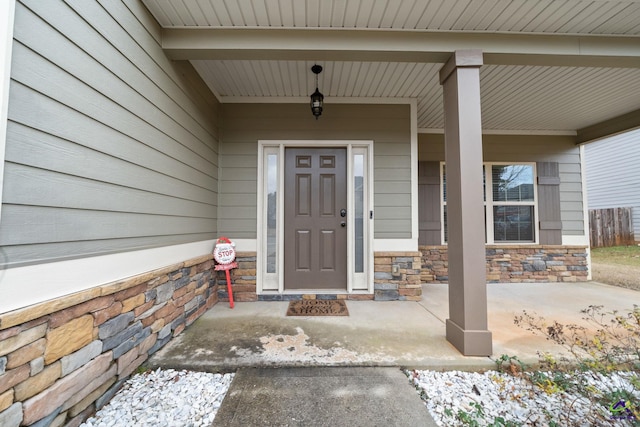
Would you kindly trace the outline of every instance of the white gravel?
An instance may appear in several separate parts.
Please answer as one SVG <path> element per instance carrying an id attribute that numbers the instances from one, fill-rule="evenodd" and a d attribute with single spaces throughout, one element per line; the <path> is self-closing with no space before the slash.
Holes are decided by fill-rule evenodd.
<path id="1" fill-rule="evenodd" d="M 566 381 L 553 379 L 553 374 L 547 373 L 549 381 L 530 381 L 522 375 L 533 375 L 526 372 L 518 376 L 492 371 L 480 373 L 453 371 L 442 372 L 417 370 L 405 372 L 421 395 L 431 415 L 439 426 L 473 425 L 486 426 L 633 426 L 634 417 L 620 406 L 614 407 L 620 400 L 620 395 L 611 394 L 616 391 L 626 391 L 633 395 L 632 403 L 640 406 L 640 389 L 636 386 L 640 378 L 637 373 L 627 372 L 612 373 L 606 376 L 589 372 L 583 373 L 578 372 L 563 375 Z M 578 379 L 582 379 L 582 389 L 587 391 L 586 395 L 581 394 L 578 387 L 568 387 L 562 391 L 558 384 L 570 384 Z M 635 386 L 630 381 L 634 378 Z M 611 404 L 615 409 L 610 409 Z"/>
<path id="2" fill-rule="evenodd" d="M 526 378 L 531 372 L 520 373 L 516 376 L 495 371 L 477 372 L 415 370 L 405 372 L 424 400 L 427 408 L 438 425 L 447 427 L 464 425 L 483 426 L 634 426 L 634 418 L 620 406 L 614 412 L 610 407 L 618 402 L 621 395 L 613 392 L 627 392 L 635 406 L 640 406 L 640 374 L 632 372 L 615 372 L 605 376 L 589 372 L 565 374 L 564 380 L 558 377 L 549 381 L 532 381 Z M 110 402 L 93 417 L 88 419 L 81 427 L 147 426 L 187 427 L 210 426 L 235 374 L 217 374 L 159 369 L 135 375 L 128 380 Z M 579 392 L 579 387 L 571 386 L 577 378 L 581 378 L 582 390 L 587 390 L 587 396 Z M 547 373 L 547 378 L 552 378 L 553 374 Z"/>
<path id="3" fill-rule="evenodd" d="M 80 427 L 108 427 L 153 426 L 180 427 L 185 426 L 194 427 L 211 425 L 235 374 L 215 374 L 198 372 L 157 369 L 132 376 L 110 402 L 84 423 Z"/>

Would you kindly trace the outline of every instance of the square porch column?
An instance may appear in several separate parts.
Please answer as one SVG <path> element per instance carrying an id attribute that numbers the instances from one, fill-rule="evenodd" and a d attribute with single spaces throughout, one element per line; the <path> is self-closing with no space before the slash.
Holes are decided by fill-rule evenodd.
<path id="1" fill-rule="evenodd" d="M 440 71 L 440 82 L 444 88 L 445 143 L 449 277 L 449 317 L 446 321 L 446 338 L 465 356 L 488 356 L 492 354 L 492 335 L 487 326 L 487 307 L 485 229 L 483 190 L 483 166 L 480 83 L 479 70 L 483 63 L 482 50 L 461 50 L 454 53 Z"/>

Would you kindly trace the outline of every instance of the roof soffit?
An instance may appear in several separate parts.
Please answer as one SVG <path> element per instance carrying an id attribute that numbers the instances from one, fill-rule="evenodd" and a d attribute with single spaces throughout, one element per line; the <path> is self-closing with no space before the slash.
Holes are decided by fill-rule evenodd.
<path id="1" fill-rule="evenodd" d="M 639 109 L 640 89 L 640 0 L 544 0 L 515 2 L 508 0 L 431 0 L 423 2 L 399 0 L 330 0 L 293 2 L 276 0 L 142 0 L 162 27 L 164 49 L 171 59 L 191 61 L 207 84 L 221 101 L 238 102 L 274 98 L 289 101 L 307 96 L 309 66 L 316 62 L 325 66 L 321 86 L 329 99 L 367 97 L 392 99 L 417 98 L 418 128 L 438 129 L 443 127 L 441 90 L 437 72 L 455 50 L 482 49 L 485 64 L 481 69 L 483 101 L 483 127 L 497 130 L 566 131 L 585 133 L 589 126 L 621 117 Z"/>

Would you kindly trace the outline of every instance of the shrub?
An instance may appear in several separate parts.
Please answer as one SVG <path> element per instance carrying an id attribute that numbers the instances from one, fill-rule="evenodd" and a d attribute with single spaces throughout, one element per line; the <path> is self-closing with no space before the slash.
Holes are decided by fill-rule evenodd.
<path id="1" fill-rule="evenodd" d="M 535 333 L 543 335 L 547 339 L 565 347 L 573 359 L 561 358 L 561 362 L 572 362 L 582 369 L 588 369 L 600 372 L 609 372 L 615 370 L 640 370 L 640 306 L 636 305 L 625 313 L 616 310 L 609 312 L 604 311 L 602 306 L 591 305 L 586 309 L 581 311 L 584 319 L 590 327 L 573 324 L 564 325 L 556 321 L 548 324 L 543 317 L 535 316 L 523 310 L 523 316 L 516 316 L 514 323 Z M 552 368 L 557 368 L 557 361 L 541 354 L 541 363 Z"/>
<path id="2" fill-rule="evenodd" d="M 626 420 L 635 426 L 640 425 L 640 376 L 640 307 L 636 304 L 633 309 L 622 312 L 616 310 L 607 312 L 602 306 L 592 305 L 581 311 L 588 327 L 574 324 L 565 325 L 555 321 L 549 323 L 542 317 L 533 315 L 523 310 L 523 316 L 516 316 L 513 323 L 564 347 L 568 352 L 569 357 L 563 355 L 559 360 L 549 353 L 538 353 L 541 370 L 530 373 L 528 379 L 549 394 L 565 392 L 569 390 L 583 396 L 591 401 L 594 409 L 603 421 L 613 419 Z M 614 385 L 607 391 L 598 391 L 593 385 L 595 380 L 607 379 L 612 372 L 628 372 L 628 384 L 626 388 Z M 503 356 L 503 363 L 511 358 Z"/>

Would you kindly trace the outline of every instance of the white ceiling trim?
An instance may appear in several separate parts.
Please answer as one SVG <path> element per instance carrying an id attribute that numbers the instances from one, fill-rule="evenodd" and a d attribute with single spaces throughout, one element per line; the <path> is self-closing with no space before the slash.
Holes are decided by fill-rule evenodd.
<path id="1" fill-rule="evenodd" d="M 538 131 L 534 130 L 512 130 L 490 129 L 483 129 L 482 132 L 483 134 L 492 135 L 530 135 L 537 136 L 535 135 L 546 136 L 576 136 L 577 132 L 572 130 L 568 130 L 564 131 L 560 130 L 555 131 L 553 130 L 542 130 Z"/>
<path id="2" fill-rule="evenodd" d="M 324 97 L 324 104 L 407 104 L 412 104 L 416 102 L 416 98 L 396 98 L 374 97 Z M 266 103 L 283 104 L 287 103 L 302 104 L 310 102 L 310 97 L 269 97 L 239 96 L 223 96 L 218 100 L 222 103 L 236 104 L 241 103 L 248 103 L 261 104 Z"/>
<path id="3" fill-rule="evenodd" d="M 578 132 L 569 130 L 565 131 L 541 130 L 542 131 L 528 130 L 511 130 L 489 129 L 482 129 L 482 134 L 489 135 L 522 135 L 545 136 L 576 136 Z M 418 128 L 418 134 L 444 134 L 444 128 Z"/>

